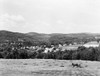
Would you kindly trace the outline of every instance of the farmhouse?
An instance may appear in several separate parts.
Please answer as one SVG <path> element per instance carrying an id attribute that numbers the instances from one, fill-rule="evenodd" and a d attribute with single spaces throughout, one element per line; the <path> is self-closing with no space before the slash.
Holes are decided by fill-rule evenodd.
<path id="1" fill-rule="evenodd" d="M 88 48 L 89 47 L 99 47 L 100 43 L 99 45 L 99 42 L 95 41 L 90 41 L 92 42 L 89 42 L 83 45 L 83 46 Z"/>

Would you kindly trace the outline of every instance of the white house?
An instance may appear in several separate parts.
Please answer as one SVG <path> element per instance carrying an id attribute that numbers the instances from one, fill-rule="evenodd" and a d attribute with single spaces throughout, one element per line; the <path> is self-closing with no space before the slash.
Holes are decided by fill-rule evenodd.
<path id="1" fill-rule="evenodd" d="M 99 42 L 95 41 L 90 41 L 92 42 L 89 42 L 83 45 L 83 46 L 88 48 L 89 47 L 99 47 Z"/>
<path id="2" fill-rule="evenodd" d="M 53 46 L 52 48 L 45 48 L 44 53 L 47 53 L 52 51 L 53 50 Z"/>

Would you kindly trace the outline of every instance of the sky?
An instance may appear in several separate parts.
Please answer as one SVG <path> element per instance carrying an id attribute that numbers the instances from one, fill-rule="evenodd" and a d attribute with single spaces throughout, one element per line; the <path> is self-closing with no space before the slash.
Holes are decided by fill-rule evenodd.
<path id="1" fill-rule="evenodd" d="M 48 33 L 79 33 L 83 32 L 94 33 L 100 33 L 100 0 L 0 0 L 0 30 L 6 30 L 10 31 L 26 33 L 29 32 Z"/>

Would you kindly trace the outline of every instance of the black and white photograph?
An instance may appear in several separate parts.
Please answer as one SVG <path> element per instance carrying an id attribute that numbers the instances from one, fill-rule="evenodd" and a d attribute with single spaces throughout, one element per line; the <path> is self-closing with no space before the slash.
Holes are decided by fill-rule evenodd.
<path id="1" fill-rule="evenodd" d="M 0 0 L 0 76 L 100 76 L 100 0 Z"/>

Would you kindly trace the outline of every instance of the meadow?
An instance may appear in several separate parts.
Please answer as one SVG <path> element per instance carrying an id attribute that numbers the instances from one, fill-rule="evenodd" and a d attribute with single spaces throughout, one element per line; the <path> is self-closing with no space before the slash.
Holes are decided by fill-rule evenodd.
<path id="1" fill-rule="evenodd" d="M 96 61 L 91 61 L 75 60 L 62 60 L 46 59 L 0 59 L 0 76 L 100 76 L 100 62 Z M 73 68 L 72 63 L 76 63 L 81 64 L 81 67 L 74 67 Z"/>

